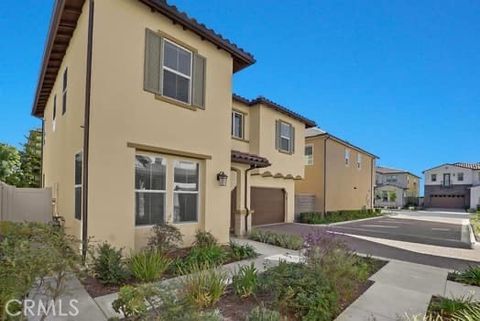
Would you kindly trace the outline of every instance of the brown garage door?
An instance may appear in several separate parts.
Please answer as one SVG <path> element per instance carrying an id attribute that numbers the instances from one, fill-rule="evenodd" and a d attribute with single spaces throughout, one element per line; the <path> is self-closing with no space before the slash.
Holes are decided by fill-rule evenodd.
<path id="1" fill-rule="evenodd" d="M 252 225 L 258 225 L 278 223 L 284 222 L 285 216 L 285 200 L 284 193 L 282 189 L 269 188 L 251 187 L 251 208 L 255 211 L 252 217 Z"/>
<path id="2" fill-rule="evenodd" d="M 437 208 L 456 208 L 463 209 L 465 206 L 465 196 L 463 195 L 455 195 L 439 194 L 437 195 L 431 195 L 431 200 L 430 207 Z"/>

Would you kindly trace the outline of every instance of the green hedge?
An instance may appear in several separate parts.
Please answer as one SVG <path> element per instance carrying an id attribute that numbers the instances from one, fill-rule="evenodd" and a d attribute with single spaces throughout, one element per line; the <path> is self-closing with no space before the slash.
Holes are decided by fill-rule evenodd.
<path id="1" fill-rule="evenodd" d="M 297 221 L 301 223 L 312 224 L 326 224 L 347 221 L 366 218 L 375 217 L 380 215 L 381 211 L 380 209 L 364 209 L 360 210 L 345 210 L 328 212 L 324 215 L 318 212 L 311 212 L 301 213 L 298 217 Z"/>

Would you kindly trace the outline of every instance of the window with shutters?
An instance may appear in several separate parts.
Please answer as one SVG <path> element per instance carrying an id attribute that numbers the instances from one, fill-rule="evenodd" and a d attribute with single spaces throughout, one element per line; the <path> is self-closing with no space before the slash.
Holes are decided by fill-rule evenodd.
<path id="1" fill-rule="evenodd" d="M 189 104 L 191 97 L 192 59 L 192 53 L 188 50 L 175 44 L 170 41 L 165 39 L 163 47 L 163 95 L 183 102 Z"/>
<path id="2" fill-rule="evenodd" d="M 281 151 L 291 153 L 293 152 L 293 130 L 294 132 L 292 125 L 282 121 L 279 121 L 277 125 L 278 137 L 277 136 L 278 144 L 278 149 Z"/>
<path id="3" fill-rule="evenodd" d="M 82 191 L 83 187 L 82 182 L 83 157 L 81 152 L 75 155 L 74 179 L 75 200 L 74 202 L 75 206 L 74 211 L 74 217 L 79 220 L 81 219 L 82 203 Z"/>
<path id="4" fill-rule="evenodd" d="M 204 109 L 205 105 L 206 59 L 202 56 L 194 49 L 185 44 L 180 44 L 180 41 L 172 40 L 165 34 L 146 29 L 144 76 L 144 90 L 155 94 L 158 99 L 168 98 L 169 102 L 182 106 L 187 105 Z"/>

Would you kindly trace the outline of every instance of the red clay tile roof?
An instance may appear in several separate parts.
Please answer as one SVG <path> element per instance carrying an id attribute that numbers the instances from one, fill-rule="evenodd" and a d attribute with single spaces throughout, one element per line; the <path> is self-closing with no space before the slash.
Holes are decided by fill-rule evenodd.
<path id="1" fill-rule="evenodd" d="M 476 163 L 464 163 L 459 162 L 451 164 L 453 165 L 464 168 L 475 170 L 480 170 L 480 162 Z"/>
<path id="2" fill-rule="evenodd" d="M 253 154 L 232 150 L 231 153 L 231 161 L 233 162 L 245 164 L 253 165 L 258 168 L 260 168 L 267 167 L 271 165 L 267 158 L 266 158 Z"/>
<path id="3" fill-rule="evenodd" d="M 246 98 L 236 94 L 233 94 L 232 98 L 249 106 L 253 106 L 259 104 L 263 104 L 282 113 L 287 115 L 292 118 L 300 121 L 304 123 L 307 128 L 313 127 L 317 126 L 316 125 L 315 121 L 309 119 L 293 111 L 286 107 L 282 106 L 277 103 L 270 100 L 262 96 L 260 96 L 252 100 Z"/>

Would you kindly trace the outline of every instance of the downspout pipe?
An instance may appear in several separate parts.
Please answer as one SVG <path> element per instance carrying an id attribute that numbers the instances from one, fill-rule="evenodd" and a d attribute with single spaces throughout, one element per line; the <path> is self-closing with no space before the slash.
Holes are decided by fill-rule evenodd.
<path id="1" fill-rule="evenodd" d="M 83 158 L 82 161 L 83 166 L 82 185 L 83 189 L 82 206 L 82 258 L 85 263 L 87 253 L 88 241 L 88 189 L 89 167 L 88 168 L 89 160 L 89 147 L 90 125 L 91 92 L 91 84 L 93 41 L 94 6 L 94 0 L 89 0 L 88 24 L 87 45 L 86 75 L 85 94 L 84 126 Z"/>
<path id="2" fill-rule="evenodd" d="M 326 207 L 327 201 L 327 182 L 327 142 L 330 138 L 330 136 L 327 136 L 324 142 L 324 180 L 323 185 L 324 183 L 323 194 L 324 194 L 323 197 L 324 202 L 323 203 L 323 217 L 325 217 L 326 213 L 327 205 Z"/>
<path id="3" fill-rule="evenodd" d="M 244 188 L 245 192 L 244 205 L 246 211 L 245 220 L 245 229 L 247 235 L 249 231 L 248 228 L 248 218 L 250 215 L 250 209 L 248 203 L 248 173 L 252 170 L 257 168 L 257 165 L 253 164 L 246 170 L 245 171 L 245 179 Z"/>

